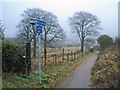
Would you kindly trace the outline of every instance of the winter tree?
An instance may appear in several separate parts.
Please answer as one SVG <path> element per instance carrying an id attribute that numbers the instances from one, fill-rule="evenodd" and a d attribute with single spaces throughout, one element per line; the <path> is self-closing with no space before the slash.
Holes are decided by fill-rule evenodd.
<path id="1" fill-rule="evenodd" d="M 91 36 L 97 36 L 99 34 L 98 31 L 98 30 L 102 29 L 100 27 L 100 22 L 98 18 L 90 13 L 82 11 L 81 12 L 77 12 L 72 16 L 74 17 L 71 17 L 67 20 L 69 20 L 70 27 L 71 25 L 72 31 L 73 33 L 77 33 L 78 36 L 80 40 L 81 44 L 81 49 L 82 55 L 83 57 L 84 46 L 84 42 L 86 37 Z"/>
<path id="2" fill-rule="evenodd" d="M 43 30 L 41 36 L 41 44 L 43 45 L 44 49 L 45 65 L 46 63 L 46 58 L 47 52 L 46 47 L 50 45 L 54 45 L 56 43 L 65 39 L 65 34 L 63 30 L 60 25 L 59 26 L 58 20 L 56 16 L 50 12 L 42 10 L 38 8 L 34 8 L 30 9 L 31 8 L 27 9 L 23 12 L 22 17 L 23 17 L 21 21 L 18 26 L 17 26 L 20 31 L 19 32 L 19 36 L 18 34 L 19 38 L 20 38 L 24 40 L 30 41 L 31 42 L 33 38 L 34 42 L 34 58 L 36 55 L 36 41 L 37 33 L 36 35 L 35 25 L 31 25 L 30 22 L 30 18 L 34 18 L 44 20 L 42 21 L 46 21 L 47 24 L 44 28 L 43 26 Z"/>

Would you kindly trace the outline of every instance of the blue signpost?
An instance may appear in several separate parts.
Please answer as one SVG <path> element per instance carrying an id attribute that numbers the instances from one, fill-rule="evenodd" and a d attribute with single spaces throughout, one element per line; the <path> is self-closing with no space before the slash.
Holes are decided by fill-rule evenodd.
<path id="1" fill-rule="evenodd" d="M 38 42 L 38 46 L 39 58 L 39 81 L 41 85 L 41 66 L 40 59 L 41 59 L 40 52 L 40 33 L 38 33 L 38 39 L 39 37 Z"/>
<path id="2" fill-rule="evenodd" d="M 37 26 L 36 27 L 36 33 L 38 33 L 38 38 L 39 36 L 38 42 L 38 46 L 39 58 L 39 81 L 41 85 L 41 67 L 40 58 L 41 60 L 40 51 L 40 33 L 42 33 L 42 26 L 46 26 L 46 22 L 38 20 L 37 18 L 35 21 L 35 25 L 39 25 Z"/>
<path id="3" fill-rule="evenodd" d="M 34 19 L 32 18 L 30 22 L 32 25 L 34 23 L 36 26 L 36 33 L 38 33 L 38 49 L 39 55 L 38 53 L 39 57 L 39 81 L 41 85 L 41 67 L 40 58 L 41 60 L 40 51 L 40 33 L 42 33 L 42 26 L 46 26 L 46 22 L 42 21 L 38 19 Z"/>

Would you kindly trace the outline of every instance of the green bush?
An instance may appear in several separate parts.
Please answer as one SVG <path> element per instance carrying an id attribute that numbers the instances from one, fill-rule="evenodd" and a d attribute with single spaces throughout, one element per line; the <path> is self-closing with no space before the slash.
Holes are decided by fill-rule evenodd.
<path id="1" fill-rule="evenodd" d="M 12 72 L 10 71 L 17 73 L 21 72 L 22 71 L 24 67 L 22 61 L 22 56 L 25 55 L 25 46 L 21 46 L 16 44 L 11 43 L 13 42 L 7 41 L 3 41 L 2 44 L 2 68 L 3 72 Z"/>
<path id="2" fill-rule="evenodd" d="M 111 37 L 107 35 L 100 35 L 102 36 L 98 37 L 97 41 L 100 45 L 101 49 L 103 50 L 108 47 L 112 45 L 113 44 L 113 40 L 112 37 Z"/>

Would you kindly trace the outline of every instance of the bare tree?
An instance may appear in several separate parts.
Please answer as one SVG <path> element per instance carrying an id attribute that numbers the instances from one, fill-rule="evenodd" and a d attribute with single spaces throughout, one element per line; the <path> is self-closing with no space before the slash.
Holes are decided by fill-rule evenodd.
<path id="1" fill-rule="evenodd" d="M 47 46 L 56 44 L 57 42 L 65 39 L 65 35 L 62 28 L 60 26 L 58 22 L 58 20 L 56 16 L 49 12 L 48 11 L 45 15 L 45 16 L 44 20 L 47 21 L 47 25 L 44 29 L 43 33 L 42 34 L 42 38 L 41 39 L 43 40 L 42 43 L 44 46 L 45 63 L 46 65 L 46 52 L 47 54 L 46 49 Z"/>
<path id="2" fill-rule="evenodd" d="M 27 9 L 20 15 L 23 17 L 21 21 L 18 25 L 19 26 L 17 26 L 20 31 L 19 36 L 18 34 L 18 38 L 19 38 L 24 41 L 22 42 L 24 43 L 25 37 L 27 42 L 31 42 L 33 38 L 34 42 L 34 52 L 33 57 L 36 57 L 36 34 L 35 25 L 31 25 L 30 22 L 30 18 L 36 18 L 41 17 L 41 15 L 44 11 L 40 9 L 34 8 L 32 9 Z"/>
<path id="3" fill-rule="evenodd" d="M 36 37 L 37 37 L 36 33 L 35 26 L 31 26 L 29 22 L 30 22 L 30 18 L 35 18 L 40 19 L 46 21 L 47 25 L 48 26 L 44 27 L 41 35 L 41 43 L 42 43 L 44 47 L 44 51 L 45 63 L 46 65 L 46 56 L 47 50 L 46 52 L 46 47 L 54 44 L 60 41 L 64 40 L 65 36 L 63 29 L 61 28 L 58 22 L 58 20 L 56 16 L 50 12 L 45 11 L 37 8 L 31 8 L 33 9 L 29 9 L 25 10 L 23 14 L 22 15 L 23 19 L 21 20 L 25 23 L 22 25 L 23 29 L 22 27 L 23 31 L 19 33 L 23 34 L 21 35 L 21 39 L 24 32 L 25 36 L 27 36 L 26 32 L 27 33 L 28 31 L 30 36 L 31 35 L 29 38 L 30 41 L 33 37 L 34 41 L 34 53 L 36 53 Z M 31 34 L 30 33 L 30 32 L 34 34 L 33 35 Z M 21 27 L 20 25 L 19 29 Z"/>
<path id="4" fill-rule="evenodd" d="M 84 42 L 86 37 L 91 36 L 97 36 L 99 34 L 98 31 L 100 28 L 101 30 L 100 26 L 100 22 L 97 17 L 89 13 L 81 11 L 82 12 L 77 12 L 73 15 L 75 16 L 69 18 L 69 23 L 72 29 L 72 32 L 77 33 L 78 36 L 80 40 L 81 44 L 81 49 L 82 55 L 83 57 L 83 55 L 84 47 L 83 49 L 84 45 Z"/>
<path id="5" fill-rule="evenodd" d="M 23 20 L 21 20 L 19 24 L 16 26 L 19 30 L 17 34 L 16 41 L 17 44 L 25 44 L 27 41 L 27 43 L 32 41 L 33 37 L 33 33 L 32 26 L 28 24 L 25 24 L 27 23 Z"/>

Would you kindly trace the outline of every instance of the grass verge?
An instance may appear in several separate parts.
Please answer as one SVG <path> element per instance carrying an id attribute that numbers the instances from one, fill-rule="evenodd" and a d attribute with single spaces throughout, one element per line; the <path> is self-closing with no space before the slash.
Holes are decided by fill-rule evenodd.
<path id="1" fill-rule="evenodd" d="M 115 89 L 120 88 L 120 77 L 119 79 L 120 75 L 120 71 L 119 73 L 120 67 L 120 55 L 118 53 L 118 47 L 116 46 L 111 46 L 107 48 L 103 51 L 102 51 L 98 54 L 98 58 L 95 63 L 93 69 L 92 67 L 91 76 L 91 87 L 94 88 L 113 88 Z"/>
<path id="2" fill-rule="evenodd" d="M 85 57 L 82 57 L 79 59 L 72 61 L 66 62 L 68 63 L 60 64 L 61 65 L 51 67 L 44 72 L 41 72 L 41 75 L 42 85 L 39 84 L 39 72 L 37 71 L 32 71 L 31 75 L 30 75 L 25 78 L 19 76 L 15 74 L 7 73 L 3 73 L 2 87 L 5 88 L 53 88 L 57 87 L 60 83 L 61 82 L 75 70 L 76 68 L 77 67 L 84 61 L 94 53 L 88 53 L 90 54 L 83 56 Z"/>

